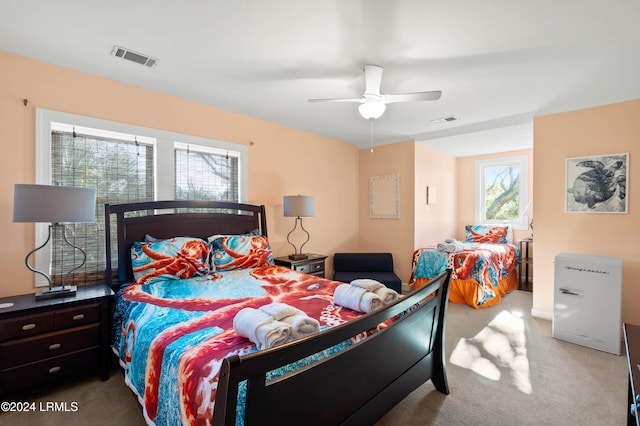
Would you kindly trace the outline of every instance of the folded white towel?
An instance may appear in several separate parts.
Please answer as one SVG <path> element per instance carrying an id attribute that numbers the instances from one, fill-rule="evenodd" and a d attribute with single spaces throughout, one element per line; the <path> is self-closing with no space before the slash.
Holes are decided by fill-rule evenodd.
<path id="1" fill-rule="evenodd" d="M 365 289 L 376 294 L 382 300 L 384 305 L 390 304 L 398 299 L 398 293 L 392 289 L 388 288 L 382 283 L 376 280 L 370 279 L 358 279 L 351 281 L 351 285 Z"/>
<path id="2" fill-rule="evenodd" d="M 366 291 L 365 289 L 348 284 L 341 284 L 336 289 L 334 293 L 334 304 L 345 307 L 357 311 L 367 313 L 371 312 L 382 307 L 383 303 L 382 299 L 374 293 Z"/>
<path id="3" fill-rule="evenodd" d="M 368 291 L 374 292 L 378 289 L 382 287 L 386 287 L 383 284 L 376 280 L 372 279 L 357 279 L 352 281 L 351 280 L 350 284 L 357 287 L 363 288 Z"/>
<path id="4" fill-rule="evenodd" d="M 320 323 L 315 319 L 310 317 L 303 311 L 287 304 L 275 302 L 270 304 L 261 306 L 259 309 L 264 312 L 270 315 L 276 320 L 288 324 L 291 328 L 291 333 L 290 340 L 302 338 L 320 332 Z"/>
<path id="5" fill-rule="evenodd" d="M 305 315 L 304 312 L 292 306 L 283 303 L 276 302 L 261 306 L 259 309 L 272 316 L 275 320 L 279 321 L 289 316 L 294 315 Z"/>
<path id="6" fill-rule="evenodd" d="M 234 318 L 233 323 L 234 328 L 238 334 L 251 340 L 260 349 L 272 348 L 283 344 L 290 340 L 291 328 L 288 324 L 276 320 L 270 315 L 260 310 L 251 308 L 244 308 L 238 312 Z"/>

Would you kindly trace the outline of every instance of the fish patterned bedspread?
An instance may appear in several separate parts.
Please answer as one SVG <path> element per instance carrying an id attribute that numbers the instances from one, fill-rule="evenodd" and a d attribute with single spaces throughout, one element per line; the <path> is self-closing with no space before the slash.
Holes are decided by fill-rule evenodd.
<path id="1" fill-rule="evenodd" d="M 480 306 L 496 296 L 495 290 L 498 286 L 499 281 L 511 274 L 516 274 L 515 268 L 517 259 L 517 248 L 510 244 L 493 244 L 462 242 L 463 250 L 455 253 L 442 252 L 433 247 L 419 249 L 415 251 L 412 260 L 412 274 L 409 285 L 413 286 L 416 279 L 421 278 L 431 279 L 443 272 L 448 268 L 452 269 L 451 280 L 464 280 L 473 279 L 478 285 L 478 291 L 477 304 Z"/>
<path id="2" fill-rule="evenodd" d="M 248 307 L 255 308 L 273 302 L 285 303 L 300 309 L 320 322 L 321 330 L 337 325 L 362 315 L 354 311 L 332 305 L 334 289 L 341 283 L 293 271 L 284 267 L 271 265 L 254 268 L 239 269 L 186 279 L 166 279 L 147 284 L 130 283 L 119 290 L 114 310 L 112 347 L 124 369 L 126 383 L 138 396 L 147 423 L 160 425 L 197 424 L 211 424 L 219 371 L 223 359 L 234 354 L 242 355 L 258 350 L 249 340 L 236 334 L 233 327 L 233 318 L 242 309 Z"/>

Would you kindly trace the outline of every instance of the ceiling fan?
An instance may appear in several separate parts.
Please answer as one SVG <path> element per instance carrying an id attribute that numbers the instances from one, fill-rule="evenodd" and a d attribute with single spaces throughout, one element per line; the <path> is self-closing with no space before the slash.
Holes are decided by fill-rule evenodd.
<path id="1" fill-rule="evenodd" d="M 373 65 L 367 65 L 364 67 L 365 81 L 365 91 L 362 97 L 356 98 L 309 99 L 308 102 L 353 102 L 360 103 L 359 111 L 362 116 L 367 119 L 373 120 L 381 117 L 386 108 L 386 104 L 400 102 L 437 100 L 442 96 L 442 91 L 436 91 L 420 92 L 400 94 L 381 94 L 380 91 L 383 69 L 381 66 Z"/>

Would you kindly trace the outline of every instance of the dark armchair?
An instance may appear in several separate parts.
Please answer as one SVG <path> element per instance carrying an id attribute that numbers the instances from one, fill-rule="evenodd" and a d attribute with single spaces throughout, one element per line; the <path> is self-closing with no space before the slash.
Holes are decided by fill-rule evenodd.
<path id="1" fill-rule="evenodd" d="M 400 278 L 395 274 L 393 266 L 393 258 L 391 253 L 334 253 L 334 280 L 348 283 L 355 279 L 366 278 L 377 280 L 400 294 L 402 290 L 402 283 Z"/>

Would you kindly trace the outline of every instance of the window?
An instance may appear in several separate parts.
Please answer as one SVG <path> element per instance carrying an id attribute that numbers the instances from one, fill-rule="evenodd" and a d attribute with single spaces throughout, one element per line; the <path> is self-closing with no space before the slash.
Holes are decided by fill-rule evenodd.
<path id="1" fill-rule="evenodd" d="M 528 156 L 515 156 L 476 161 L 475 165 L 476 179 L 476 224 L 509 224 L 515 229 L 527 229 L 527 218 L 524 213 L 527 209 L 529 201 L 528 192 Z"/>
<path id="2" fill-rule="evenodd" d="M 238 201 L 238 152 L 231 152 L 203 146 L 175 142 L 174 146 L 175 158 L 175 199 L 179 200 L 194 199 L 206 199 L 216 201 Z"/>
<path id="3" fill-rule="evenodd" d="M 167 199 L 203 199 L 241 202 L 246 191 L 247 146 L 185 135 L 47 110 L 38 109 L 36 139 L 36 183 L 96 188 L 96 223 L 67 225 L 67 236 L 72 243 L 82 248 L 87 253 L 87 260 L 81 273 L 75 274 L 74 281 L 88 283 L 102 280 L 105 267 L 104 204 Z M 55 285 L 59 285 L 62 275 L 80 263 L 81 253 L 62 244 L 61 236 L 53 236 L 49 251 L 41 250 L 36 259 L 36 269 L 49 272 Z M 48 224 L 36 224 L 36 242 L 43 242 L 48 232 Z M 36 285 L 47 285 L 46 280 L 38 275 Z"/>

